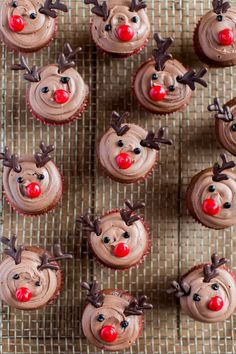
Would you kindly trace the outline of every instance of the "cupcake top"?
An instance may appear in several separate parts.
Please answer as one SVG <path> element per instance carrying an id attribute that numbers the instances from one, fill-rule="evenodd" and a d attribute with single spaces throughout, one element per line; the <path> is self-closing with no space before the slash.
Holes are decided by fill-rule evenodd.
<path id="1" fill-rule="evenodd" d="M 0 7 L 0 32 L 1 32 L 5 42 L 11 47 L 22 52 L 28 52 L 35 51 L 45 46 L 50 40 L 54 34 L 55 30 L 55 20 L 57 17 L 59 11 L 68 12 L 68 7 L 59 0 L 53 2 L 52 0 L 2 0 Z"/>
<path id="2" fill-rule="evenodd" d="M 205 55 L 212 60 L 216 62 L 228 62 L 236 59 L 236 25 L 235 27 L 236 19 L 236 6 L 231 6 L 228 1 L 220 0 L 212 0 L 212 10 L 202 17 L 199 25 L 198 34 L 198 40 L 201 47 Z"/>
<path id="3" fill-rule="evenodd" d="M 208 108 L 209 111 L 216 111 L 215 117 L 216 121 L 215 123 L 216 128 L 216 132 L 220 142 L 225 149 L 230 152 L 234 155 L 236 155 L 236 97 L 224 105 L 222 106 L 219 99 L 215 97 L 213 104 L 209 105 Z"/>
<path id="4" fill-rule="evenodd" d="M 122 350 L 131 346 L 136 339 L 138 338 L 142 329 L 143 317 L 143 310 L 148 309 L 152 309 L 152 305 L 147 302 L 147 297 L 144 295 L 137 299 L 136 299 L 126 292 L 119 290 L 108 290 L 98 291 L 98 286 L 96 280 L 91 284 L 84 282 L 82 284 L 82 288 L 88 291 L 87 300 L 89 304 L 85 307 L 82 319 L 82 323 L 83 331 L 89 342 L 99 348 L 111 351 Z"/>
<path id="5" fill-rule="evenodd" d="M 24 214 L 35 215 L 42 212 L 46 212 L 51 209 L 52 205 L 55 206 L 55 200 L 60 199 L 62 191 L 62 181 L 61 176 L 55 164 L 51 160 L 50 154 L 54 149 L 53 145 L 46 146 L 42 141 L 39 146 L 41 150 L 34 155 L 27 155 L 20 157 L 17 155 L 11 155 L 8 147 L 5 148 L 5 152 L 0 154 L 0 159 L 2 159 L 4 167 L 3 174 L 3 184 L 5 196 L 13 208 Z"/>
<path id="6" fill-rule="evenodd" d="M 205 264 L 194 267 L 185 275 L 181 279 L 180 283 L 173 281 L 170 288 L 167 293 L 174 293 L 176 297 L 180 298 L 181 307 L 187 315 L 198 321 L 212 323 L 223 321 L 233 314 L 236 306 L 236 285 L 234 275 L 230 273 L 228 269 L 223 266 L 227 261 L 224 257 L 220 259 L 216 254 L 212 254 L 212 263 Z"/>
<path id="7" fill-rule="evenodd" d="M 61 283 L 61 279 L 60 268 L 57 262 L 60 260 L 72 258 L 72 255 L 62 253 L 61 250 L 60 245 L 56 244 L 53 247 L 53 255 L 42 249 L 37 247 L 25 246 L 22 245 L 16 246 L 16 237 L 12 236 L 11 238 L 1 237 L 1 242 L 7 247 L 4 251 L 6 256 L 0 264 L 0 280 L 1 284 L 0 291 L 0 298 L 11 307 L 23 310 L 30 310 L 42 307 L 49 303 L 57 294 L 60 289 Z"/>
<path id="8" fill-rule="evenodd" d="M 144 207 L 144 203 L 137 202 L 133 204 L 128 200 L 125 201 L 126 209 L 113 210 L 98 218 L 92 221 L 89 213 L 79 218 L 78 222 L 82 223 L 84 229 L 90 231 L 89 240 L 90 246 L 98 259 L 105 265 L 111 268 L 118 269 L 127 269 L 140 262 L 141 260 L 147 252 L 149 247 L 149 230 L 147 226 L 140 217 L 136 213 L 137 210 Z"/>
<path id="9" fill-rule="evenodd" d="M 207 88 L 207 83 L 202 78 L 208 70 L 205 68 L 200 69 L 198 73 L 193 69 L 187 70 L 185 68 L 180 62 L 175 59 L 172 59 L 172 55 L 167 51 L 173 42 L 173 39 L 169 37 L 164 39 L 157 33 L 155 33 L 154 38 L 158 47 L 153 52 L 153 58 L 144 63 L 137 71 L 134 81 L 134 88 L 136 96 L 142 105 L 149 111 L 162 114 L 174 112 L 186 104 L 189 100 L 192 91 L 195 90 L 195 84 L 198 83 Z"/>
<path id="10" fill-rule="evenodd" d="M 128 112 L 121 115 L 114 111 L 112 114 L 111 127 L 101 138 L 98 148 L 98 152 L 99 160 L 102 166 L 113 179 L 125 183 L 134 183 L 134 182 L 144 178 L 151 172 L 158 158 L 158 152 L 161 148 L 161 144 L 165 144 L 172 145 L 172 141 L 164 137 L 164 128 L 160 128 L 157 134 L 151 131 L 147 131 L 138 125 L 132 124 L 124 124 L 125 118 L 129 116 Z"/>
<path id="11" fill-rule="evenodd" d="M 24 76 L 25 80 L 29 81 L 28 98 L 30 106 L 37 115 L 47 120 L 47 122 L 54 122 L 58 123 L 63 122 L 72 117 L 83 103 L 88 93 L 88 87 L 81 76 L 75 68 L 76 64 L 74 60 L 76 56 L 82 49 L 79 47 L 73 51 L 69 43 L 66 43 L 63 52 L 59 56 L 57 64 L 51 64 L 39 69 L 35 65 L 31 69 L 23 56 L 20 57 L 20 64 L 15 64 L 12 66 L 12 70 L 23 70 L 27 72 Z"/>
<path id="12" fill-rule="evenodd" d="M 108 0 L 101 3 L 97 0 L 85 0 L 85 4 L 94 4 L 92 11 L 94 15 L 92 21 L 92 37 L 98 46 L 107 52 L 118 54 L 131 54 L 136 50 L 140 49 L 140 48 L 148 38 L 150 33 L 150 23 L 145 9 L 147 5 L 145 1 L 139 0 Z"/>

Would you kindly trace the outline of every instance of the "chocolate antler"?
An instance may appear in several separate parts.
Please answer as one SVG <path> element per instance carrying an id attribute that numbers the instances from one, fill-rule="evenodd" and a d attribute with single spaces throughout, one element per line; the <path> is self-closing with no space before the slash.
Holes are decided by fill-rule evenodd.
<path id="1" fill-rule="evenodd" d="M 131 13 L 132 12 L 136 11 L 137 12 L 142 9 L 146 8 L 147 6 L 146 2 L 141 0 L 132 0 L 130 8 Z"/>
<path id="2" fill-rule="evenodd" d="M 212 264 L 209 264 L 205 265 L 203 269 L 204 279 L 203 281 L 208 283 L 211 279 L 215 277 L 219 274 L 216 269 L 223 265 L 227 263 L 229 261 L 225 258 L 218 259 L 220 258 L 218 256 L 215 252 L 211 257 Z"/>
<path id="3" fill-rule="evenodd" d="M 82 49 L 81 47 L 77 47 L 73 52 L 72 48 L 69 43 L 66 43 L 64 47 L 64 52 L 59 55 L 58 59 L 59 73 L 63 73 L 66 70 L 70 68 L 74 68 L 76 65 L 75 61 L 74 60 L 76 56 Z"/>
<path id="4" fill-rule="evenodd" d="M 98 0 L 85 0 L 85 4 L 90 4 L 94 5 L 94 6 L 91 11 L 95 14 L 100 17 L 104 17 L 103 18 L 105 22 L 108 18 L 109 16 L 109 9 L 108 9 L 106 1 L 103 1 L 102 5 L 99 4 Z"/>
<path id="5" fill-rule="evenodd" d="M 136 202 L 133 206 L 129 200 L 126 200 L 125 203 L 129 210 L 125 209 L 121 209 L 120 212 L 121 217 L 124 222 L 125 222 L 127 226 L 131 226 L 132 224 L 140 219 L 140 216 L 136 215 L 137 214 L 133 215 L 133 213 L 137 210 L 145 207 L 145 204 L 140 202 Z"/>
<path id="6" fill-rule="evenodd" d="M 212 3 L 213 10 L 217 15 L 222 13 L 226 13 L 227 11 L 231 6 L 229 2 L 228 1 L 224 2 L 224 0 L 213 0 Z"/>
<path id="7" fill-rule="evenodd" d="M 182 280 L 179 284 L 177 281 L 172 281 L 171 286 L 171 288 L 167 290 L 167 293 L 170 294 L 175 294 L 175 296 L 179 298 L 183 296 L 188 296 L 190 294 L 191 288 L 189 284 L 183 281 Z"/>
<path id="8" fill-rule="evenodd" d="M 104 295 L 98 291 L 98 283 L 97 281 L 93 281 L 90 285 L 88 282 L 83 282 L 81 285 L 82 288 L 88 291 L 87 299 L 94 307 L 98 308 L 103 306 L 104 299 Z"/>
<path id="9" fill-rule="evenodd" d="M 141 315 L 143 314 L 143 310 L 147 309 L 151 309 L 153 308 L 152 304 L 148 303 L 147 302 L 147 297 L 146 295 L 142 295 L 138 300 L 135 298 L 130 301 L 129 305 L 125 308 L 124 313 L 124 314 L 126 317 L 132 315 Z"/>
<path id="10" fill-rule="evenodd" d="M 156 63 L 155 67 L 157 71 L 163 71 L 165 66 L 165 62 L 170 59 L 172 59 L 172 55 L 171 54 L 166 52 L 169 47 L 171 46 L 174 41 L 174 39 L 170 37 L 164 38 L 163 38 L 158 34 L 160 33 L 156 33 L 154 34 L 154 38 L 155 40 L 157 45 L 157 49 L 154 49 L 153 52 L 153 56 Z"/>
<path id="11" fill-rule="evenodd" d="M 20 173 L 22 169 L 19 163 L 19 159 L 18 155 L 15 154 L 11 155 L 8 147 L 5 147 L 5 149 L 4 153 L 0 153 L 0 160 L 3 160 L 3 165 L 6 167 L 12 168 L 16 173 Z"/>
<path id="12" fill-rule="evenodd" d="M 73 256 L 70 254 L 63 254 L 61 251 L 61 246 L 58 244 L 54 244 L 53 247 L 53 257 L 49 257 L 48 253 L 46 252 L 43 253 L 41 257 L 42 262 L 38 269 L 42 271 L 42 270 L 46 269 L 57 270 L 59 269 L 59 266 L 54 263 L 55 264 L 51 264 L 51 262 L 56 262 L 60 260 L 67 259 L 72 259 Z"/>
<path id="13" fill-rule="evenodd" d="M 53 1 L 54 0 L 46 0 L 44 6 L 42 6 L 39 10 L 39 12 L 50 17 L 55 18 L 58 16 L 56 11 L 54 10 L 59 10 L 63 12 L 68 12 L 68 7 L 64 4 L 61 3 L 60 0 L 55 0 L 54 4 Z"/>
<path id="14" fill-rule="evenodd" d="M 31 82 L 39 82 L 40 80 L 39 71 L 36 65 L 33 66 L 31 70 L 25 58 L 25 57 L 21 55 L 20 58 L 20 64 L 13 64 L 11 67 L 12 70 L 26 70 L 26 72 L 28 73 L 24 74 L 24 79 Z"/>
<path id="15" fill-rule="evenodd" d="M 229 169 L 235 167 L 235 165 L 234 161 L 227 161 L 226 155 L 222 153 L 220 156 L 222 160 L 222 166 L 219 165 L 219 163 L 215 163 L 213 167 L 213 175 L 212 180 L 216 182 L 219 182 L 223 180 L 228 180 L 229 178 L 226 174 L 222 174 L 221 172 L 227 169 Z"/>
<path id="16" fill-rule="evenodd" d="M 214 101 L 214 103 L 208 106 L 208 110 L 211 111 L 216 111 L 215 118 L 218 119 L 223 120 L 223 121 L 228 123 L 232 121 L 233 120 L 233 116 L 231 112 L 229 107 L 225 105 L 223 107 L 220 103 L 220 102 L 219 98 L 215 98 Z"/>
<path id="17" fill-rule="evenodd" d="M 102 232 L 100 226 L 101 223 L 100 218 L 96 218 L 93 222 L 91 219 L 91 216 L 89 212 L 88 212 L 83 216 L 81 216 L 76 220 L 83 225 L 84 229 L 90 231 L 90 232 L 94 232 L 97 236 L 101 235 Z"/>
<path id="18" fill-rule="evenodd" d="M 129 117 L 129 113 L 127 112 L 126 112 L 121 115 L 115 111 L 112 112 L 111 126 L 116 132 L 118 136 L 122 136 L 130 129 L 128 125 L 122 125 L 127 117 Z"/>
<path id="19" fill-rule="evenodd" d="M 35 156 L 36 164 L 37 167 L 42 167 L 48 162 L 51 160 L 50 152 L 54 151 L 55 147 L 52 145 L 45 146 L 45 143 L 42 141 L 41 140 L 39 147 L 41 151 L 36 153 L 34 156 Z"/>
<path id="20" fill-rule="evenodd" d="M 209 86 L 208 85 L 207 82 L 203 79 L 201 78 L 207 73 L 207 69 L 205 68 L 201 68 L 197 73 L 196 70 L 192 69 L 188 71 L 182 76 L 177 76 L 176 80 L 180 83 L 188 85 L 193 92 L 196 88 L 195 85 L 196 82 L 205 87 Z"/>
<path id="21" fill-rule="evenodd" d="M 149 131 L 145 139 L 141 140 L 140 145 L 146 147 L 151 148 L 156 150 L 160 150 L 162 144 L 172 145 L 173 143 L 173 141 L 169 139 L 164 138 L 164 133 L 165 131 L 163 127 L 161 127 L 158 132 L 157 138 L 156 136 L 155 138 L 155 133 L 151 131 Z"/>
<path id="22" fill-rule="evenodd" d="M 23 249 L 24 251 L 24 247 L 25 246 L 21 245 L 16 248 L 15 244 L 16 242 L 16 236 L 12 236 L 10 239 L 3 237 L 0 238 L 0 241 L 7 246 L 7 248 L 3 250 L 5 254 L 11 257 L 15 260 L 15 263 L 16 265 L 21 263 L 21 256 Z"/>

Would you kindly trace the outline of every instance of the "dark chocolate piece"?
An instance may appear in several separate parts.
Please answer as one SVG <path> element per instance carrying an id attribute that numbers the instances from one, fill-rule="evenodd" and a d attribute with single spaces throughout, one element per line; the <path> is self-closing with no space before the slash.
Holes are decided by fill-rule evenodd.
<path id="1" fill-rule="evenodd" d="M 26 72 L 26 74 L 24 74 L 24 79 L 31 82 L 39 82 L 40 80 L 39 71 L 36 65 L 33 66 L 31 70 L 30 68 L 25 57 L 21 55 L 20 58 L 20 64 L 14 64 L 11 66 L 11 70 L 25 70 Z"/>
<path id="2" fill-rule="evenodd" d="M 90 4 L 94 5 L 94 6 L 91 11 L 95 14 L 100 17 L 104 17 L 103 18 L 105 22 L 108 18 L 109 16 L 109 9 L 108 9 L 106 1 L 102 1 L 104 2 L 100 5 L 98 1 L 99 0 L 85 0 L 85 4 Z"/>
<path id="3" fill-rule="evenodd" d="M 121 115 L 115 111 L 112 112 L 111 126 L 116 132 L 118 136 L 122 136 L 130 129 L 128 125 L 126 125 L 122 126 L 122 124 L 128 116 L 129 118 L 129 114 L 130 113 L 126 112 Z"/>
<path id="4" fill-rule="evenodd" d="M 175 296 L 179 298 L 183 296 L 188 296 L 190 294 L 191 290 L 191 288 L 189 284 L 183 281 L 182 280 L 179 284 L 177 281 L 172 281 L 171 286 L 171 288 L 167 290 L 167 293 L 170 294 L 175 294 Z"/>
<path id="5" fill-rule="evenodd" d="M 127 226 L 130 226 L 135 222 L 139 220 L 140 220 L 140 216 L 139 216 L 135 214 L 133 216 L 133 213 L 137 210 L 145 207 L 145 204 L 140 202 L 136 202 L 133 206 L 129 200 L 126 200 L 125 203 L 129 210 L 125 209 L 121 209 L 120 212 L 121 217 L 124 222 L 125 222 Z"/>
<path id="6" fill-rule="evenodd" d="M 16 248 L 15 243 L 16 245 L 16 236 L 11 236 L 11 238 L 9 239 L 5 237 L 2 237 L 1 236 L 0 241 L 7 246 L 7 248 L 3 250 L 5 254 L 11 257 L 15 260 L 15 263 L 16 265 L 21 263 L 21 255 L 23 250 L 25 249 L 23 245 L 21 245 Z"/>
<path id="7" fill-rule="evenodd" d="M 155 133 L 151 131 L 149 131 L 145 139 L 141 140 L 140 145 L 146 147 L 151 148 L 156 150 L 160 150 L 162 144 L 172 145 L 173 143 L 173 141 L 164 137 L 164 133 L 165 131 L 163 127 L 161 127 L 158 132 L 157 138 L 156 136 L 155 138 Z"/>
<path id="8" fill-rule="evenodd" d="M 48 253 L 46 252 L 43 253 L 41 257 L 42 262 L 38 269 L 42 271 L 42 270 L 47 269 L 55 270 L 59 270 L 59 266 L 55 264 L 51 264 L 51 262 L 56 262 L 60 260 L 68 259 L 72 259 L 73 256 L 70 254 L 63 254 L 61 250 L 61 246 L 58 244 L 54 244 L 53 247 L 53 257 L 49 257 Z"/>
<path id="9" fill-rule="evenodd" d="M 228 180 L 229 178 L 226 174 L 222 174 L 221 172 L 227 169 L 229 169 L 235 167 L 235 165 L 234 161 L 227 161 L 226 154 L 221 153 L 220 156 L 222 160 L 222 166 L 219 165 L 219 163 L 215 163 L 213 167 L 213 175 L 212 180 L 216 182 L 219 182 L 223 180 Z"/>
<path id="10" fill-rule="evenodd" d="M 189 86 L 192 91 L 194 91 L 196 87 L 195 88 L 195 84 L 196 82 L 205 87 L 209 86 L 208 85 L 207 82 L 203 79 L 201 78 L 207 73 L 207 69 L 205 68 L 201 68 L 197 73 L 196 70 L 192 69 L 188 71 L 182 76 L 177 76 L 176 80 L 180 83 L 184 84 Z"/>
<path id="11" fill-rule="evenodd" d="M 39 146 L 40 150 L 40 152 L 38 152 L 33 156 L 35 156 L 36 166 L 38 167 L 42 167 L 48 162 L 51 160 L 50 152 L 54 151 L 54 146 L 52 145 L 45 146 L 45 143 L 42 141 L 41 141 Z"/>
<path id="12" fill-rule="evenodd" d="M 72 48 L 69 43 L 66 43 L 64 46 L 64 52 L 59 55 L 58 60 L 59 73 L 63 73 L 66 70 L 70 68 L 74 68 L 76 65 L 75 61 L 74 60 L 79 52 L 81 52 L 82 48 L 81 47 L 77 47 L 73 52 Z"/>
<path id="13" fill-rule="evenodd" d="M 212 111 L 216 111 L 215 118 L 223 121 L 228 123 L 232 121 L 233 121 L 233 115 L 231 112 L 229 107 L 225 105 L 222 106 L 220 103 L 220 102 L 219 98 L 215 98 L 214 101 L 214 103 L 208 106 L 208 110 L 211 112 Z"/>
<path id="14" fill-rule="evenodd" d="M 147 302 L 147 297 L 146 295 L 142 295 L 138 300 L 135 298 L 130 301 L 129 305 L 125 308 L 124 313 L 125 316 L 138 315 L 143 315 L 143 310 L 147 309 L 151 309 L 153 308 L 152 304 L 148 303 Z"/>
<path id="15" fill-rule="evenodd" d="M 93 222 L 91 219 L 91 216 L 89 212 L 84 215 L 79 217 L 77 220 L 77 221 L 83 225 L 84 229 L 90 232 L 94 232 L 97 236 L 100 236 L 102 232 L 101 227 L 100 229 L 100 225 L 101 223 L 100 218 L 96 218 Z"/>
<path id="16" fill-rule="evenodd" d="M 83 282 L 81 285 L 82 289 L 84 289 L 88 291 L 87 297 L 87 301 L 91 303 L 95 308 L 98 308 L 103 306 L 104 299 L 104 295 L 100 292 L 98 290 L 98 283 L 97 281 L 93 281 L 90 285 L 88 282 Z"/>
<path id="17" fill-rule="evenodd" d="M 3 160 L 3 165 L 12 169 L 17 173 L 20 173 L 22 169 L 19 163 L 19 159 L 18 155 L 15 154 L 11 155 L 8 147 L 5 147 L 5 149 L 4 153 L 0 153 L 0 160 Z"/>
<path id="18" fill-rule="evenodd" d="M 172 59 L 172 55 L 171 54 L 166 52 L 169 47 L 171 46 L 174 41 L 174 39 L 170 37 L 164 38 L 163 38 L 158 34 L 160 33 L 156 33 L 154 34 L 154 38 L 155 40 L 157 45 L 157 49 L 154 49 L 153 52 L 153 56 L 156 64 L 155 67 L 157 71 L 163 71 L 165 67 L 165 62 L 170 59 Z"/>
<path id="19" fill-rule="evenodd" d="M 146 8 L 147 6 L 146 2 L 141 0 L 132 0 L 130 8 L 131 13 L 132 12 L 137 12 L 142 9 Z"/>
<path id="20" fill-rule="evenodd" d="M 229 2 L 228 1 L 224 2 L 224 0 L 213 0 L 212 3 L 213 11 L 218 15 L 222 13 L 226 13 L 227 11 L 231 6 Z"/>
<path id="21" fill-rule="evenodd" d="M 215 252 L 211 257 L 212 264 L 208 264 L 204 266 L 203 270 L 204 278 L 203 282 L 211 282 L 209 281 L 220 274 L 215 270 L 218 268 L 223 265 L 227 263 L 228 260 L 225 258 L 221 258 L 220 260 L 218 256 Z"/>
<path id="22" fill-rule="evenodd" d="M 59 1 L 61 0 L 55 0 L 54 4 L 53 1 L 54 0 L 46 0 L 44 4 L 44 6 L 39 9 L 39 12 L 53 18 L 55 18 L 58 16 L 56 11 L 54 10 L 58 10 L 64 12 L 68 12 L 68 7 L 64 4 Z"/>

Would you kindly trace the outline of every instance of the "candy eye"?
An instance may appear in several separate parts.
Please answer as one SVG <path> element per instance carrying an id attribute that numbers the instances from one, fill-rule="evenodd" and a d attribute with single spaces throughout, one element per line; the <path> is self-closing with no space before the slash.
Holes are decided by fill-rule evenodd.
<path id="1" fill-rule="evenodd" d="M 17 180 L 18 183 L 23 183 L 23 178 L 22 177 L 18 177 Z"/>
<path id="2" fill-rule="evenodd" d="M 209 185 L 208 191 L 210 192 L 214 192 L 216 189 L 217 188 L 213 185 L 211 185 L 210 187 Z"/>
<path id="3" fill-rule="evenodd" d="M 211 286 L 213 290 L 217 291 L 219 288 L 219 284 L 215 283 L 213 284 L 211 285 L 213 286 Z"/>
<path id="4" fill-rule="evenodd" d="M 31 19 L 36 19 L 37 18 L 37 14 L 35 13 L 31 13 L 30 16 Z"/>
<path id="5" fill-rule="evenodd" d="M 138 23 L 139 19 L 137 16 L 133 16 L 135 17 L 132 17 L 131 21 L 135 23 Z"/>
<path id="6" fill-rule="evenodd" d="M 112 26 L 109 24 L 108 23 L 105 27 L 105 31 L 111 31 L 112 30 Z"/>
<path id="7" fill-rule="evenodd" d="M 99 314 L 97 318 L 97 321 L 102 322 L 105 320 L 105 316 L 103 314 Z"/>
<path id="8" fill-rule="evenodd" d="M 110 242 L 110 238 L 106 236 L 103 241 L 106 245 L 107 244 Z"/>
<path id="9" fill-rule="evenodd" d="M 141 149 L 140 148 L 136 148 L 133 150 L 136 155 L 137 153 L 137 155 L 141 153 Z"/>
<path id="10" fill-rule="evenodd" d="M 231 130 L 235 132 L 236 132 L 236 124 L 234 124 L 231 126 Z"/>
<path id="11" fill-rule="evenodd" d="M 60 81 L 64 84 L 67 84 L 70 80 L 70 78 L 68 77 L 61 77 Z"/>
<path id="12" fill-rule="evenodd" d="M 217 14 L 217 20 L 220 22 L 224 21 L 223 20 L 223 16 L 219 14 L 218 16 Z"/>
<path id="13" fill-rule="evenodd" d="M 16 8 L 18 5 L 17 6 L 17 1 L 13 1 L 12 3 L 12 7 Z"/>
<path id="14" fill-rule="evenodd" d="M 43 180 L 44 179 L 44 175 L 42 174 L 38 174 L 37 177 L 39 180 Z"/>
<path id="15" fill-rule="evenodd" d="M 123 141 L 121 140 L 120 139 L 117 143 L 118 148 L 119 147 L 123 147 L 124 145 Z"/>
<path id="16" fill-rule="evenodd" d="M 20 278 L 19 274 L 15 274 L 13 277 L 14 280 L 18 280 Z"/>
<path id="17" fill-rule="evenodd" d="M 201 299 L 199 295 L 198 294 L 194 294 L 193 296 L 193 300 L 197 302 L 199 302 Z"/>
<path id="18" fill-rule="evenodd" d="M 173 92 L 174 90 L 175 92 L 175 86 L 174 85 L 170 85 L 169 87 L 169 91 Z"/>
<path id="19" fill-rule="evenodd" d="M 121 327 L 123 328 L 127 328 L 129 324 L 127 321 L 123 320 L 121 323 Z"/>
<path id="20" fill-rule="evenodd" d="M 231 207 L 231 203 L 227 202 L 223 204 L 223 206 L 224 208 L 229 209 Z"/>
<path id="21" fill-rule="evenodd" d="M 124 238 L 128 239 L 130 236 L 128 232 L 124 232 L 123 235 Z"/>
<path id="22" fill-rule="evenodd" d="M 157 80 L 158 79 L 158 75 L 154 73 L 153 75 L 152 73 L 152 80 Z"/>
<path id="23" fill-rule="evenodd" d="M 41 285 L 40 281 L 36 281 L 35 284 L 37 286 L 41 286 Z"/>
<path id="24" fill-rule="evenodd" d="M 49 92 L 49 88 L 47 87 L 43 87 L 41 90 L 42 93 L 48 93 Z"/>

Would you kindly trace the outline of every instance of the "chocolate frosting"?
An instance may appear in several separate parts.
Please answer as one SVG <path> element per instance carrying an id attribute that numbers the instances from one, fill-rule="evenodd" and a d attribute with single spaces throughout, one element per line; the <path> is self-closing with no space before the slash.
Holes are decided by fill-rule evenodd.
<path id="1" fill-rule="evenodd" d="M 19 160 L 22 171 L 19 174 L 12 169 L 4 166 L 3 177 L 3 186 L 5 195 L 12 207 L 21 213 L 32 215 L 35 215 L 46 212 L 54 208 L 61 198 L 62 194 L 62 181 L 61 176 L 55 164 L 51 161 L 50 161 L 40 168 L 36 166 L 35 160 L 34 156 L 25 155 L 21 157 Z M 40 186 L 42 191 L 39 197 L 31 199 L 27 196 L 25 187 L 32 182 L 37 182 Z M 45 179 L 38 179 L 38 174 L 43 174 Z M 22 183 L 16 182 L 19 177 L 24 178 Z"/>
<path id="2" fill-rule="evenodd" d="M 215 62 L 220 62 L 222 63 L 236 60 L 236 29 L 235 25 L 236 21 L 236 6 L 233 6 L 228 9 L 226 13 L 222 14 L 223 18 L 223 21 L 218 21 L 216 13 L 212 10 L 205 14 L 200 21 L 198 32 L 198 37 L 199 43 L 203 52 L 207 57 Z M 220 44 L 218 38 L 218 33 L 225 28 L 231 29 L 234 34 L 234 41 L 232 45 L 225 46 Z"/>
<path id="3" fill-rule="evenodd" d="M 36 51 L 47 45 L 53 36 L 55 32 L 56 28 L 56 20 L 39 12 L 39 10 L 44 4 L 46 0 L 17 0 L 17 7 L 12 7 L 10 0 L 2 0 L 0 6 L 0 34 L 2 35 L 4 42 L 14 49 L 18 50 L 22 52 L 30 52 Z M 12 32 L 8 25 L 9 18 L 14 15 L 22 16 L 25 22 L 25 26 L 23 30 L 19 32 Z M 35 19 L 31 19 L 30 16 L 33 12 L 37 15 Z"/>
<path id="4" fill-rule="evenodd" d="M 124 54 L 128 55 L 139 49 L 145 42 L 148 38 L 150 33 L 150 23 L 145 9 L 143 8 L 138 11 L 130 11 L 131 0 L 106 0 L 109 10 L 109 16 L 105 21 L 102 16 L 93 15 L 92 22 L 92 26 L 91 30 L 93 39 L 97 45 L 105 51 L 116 54 Z M 119 40 L 117 36 L 117 32 L 118 26 L 124 24 L 131 26 L 134 31 L 134 35 L 131 41 L 125 42 Z M 112 29 L 108 31 L 104 30 L 106 25 L 111 25 Z M 132 17 L 137 17 L 137 22 L 132 22 Z"/>

